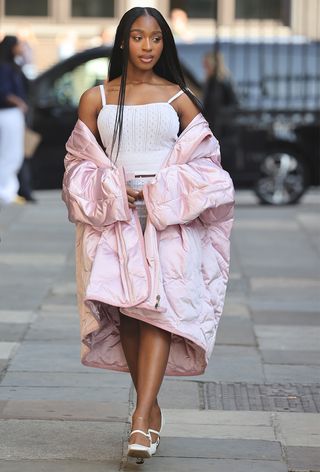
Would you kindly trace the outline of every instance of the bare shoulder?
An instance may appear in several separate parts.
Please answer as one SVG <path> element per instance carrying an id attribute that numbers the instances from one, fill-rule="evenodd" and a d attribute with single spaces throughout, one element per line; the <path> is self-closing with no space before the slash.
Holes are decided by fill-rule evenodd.
<path id="1" fill-rule="evenodd" d="M 186 93 L 183 93 L 175 100 L 174 105 L 177 112 L 180 118 L 181 130 L 185 129 L 189 124 L 200 112 L 199 108 L 197 107 Z"/>
<path id="2" fill-rule="evenodd" d="M 186 93 L 183 93 L 177 97 L 171 104 L 174 108 L 179 116 L 180 122 L 181 130 L 185 129 L 188 125 L 200 112 L 199 108 L 197 107 Z M 179 85 L 171 82 L 163 78 L 163 84 L 167 86 L 168 96 L 168 100 L 176 95 L 181 89 Z"/>
<path id="3" fill-rule="evenodd" d="M 84 106 L 84 107 L 88 107 L 96 109 L 98 108 L 99 104 L 101 104 L 101 96 L 99 88 L 99 86 L 95 86 L 85 91 L 80 98 L 79 105 L 79 109 Z"/>
<path id="4" fill-rule="evenodd" d="M 79 103 L 78 112 L 78 116 L 81 121 L 87 125 L 98 140 L 99 136 L 97 125 L 97 117 L 102 105 L 101 100 L 101 96 L 100 91 L 98 86 L 89 89 L 84 92 L 81 97 Z"/>

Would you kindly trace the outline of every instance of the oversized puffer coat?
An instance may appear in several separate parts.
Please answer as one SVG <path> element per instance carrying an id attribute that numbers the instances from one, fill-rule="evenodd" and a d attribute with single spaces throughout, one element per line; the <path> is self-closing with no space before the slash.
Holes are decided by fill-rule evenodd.
<path id="1" fill-rule="evenodd" d="M 146 229 L 142 232 L 137 212 L 128 207 L 124 169 L 115 167 L 84 123 L 79 119 L 67 143 L 62 197 L 67 206 L 70 221 L 76 224 L 76 257 L 77 287 L 82 345 L 81 360 L 84 365 L 121 371 L 129 371 L 120 342 L 119 325 L 121 313 L 164 329 L 173 333 L 166 375 L 197 375 L 204 372 L 213 348 L 225 297 L 229 266 L 229 238 L 233 220 L 234 192 L 231 177 L 221 168 L 219 145 L 203 116 L 199 113 L 181 134 L 160 171 L 152 181 L 144 186 L 143 193 L 148 213 Z"/>

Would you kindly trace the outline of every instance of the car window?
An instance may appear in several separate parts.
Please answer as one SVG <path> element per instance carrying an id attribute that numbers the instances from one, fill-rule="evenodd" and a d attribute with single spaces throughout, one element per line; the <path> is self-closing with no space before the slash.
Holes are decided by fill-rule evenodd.
<path id="1" fill-rule="evenodd" d="M 83 92 L 87 89 L 102 83 L 107 76 L 108 71 L 109 59 L 105 57 L 90 60 L 65 73 L 55 80 L 53 86 L 53 94 L 56 103 L 63 105 L 78 106 L 79 100 Z"/>

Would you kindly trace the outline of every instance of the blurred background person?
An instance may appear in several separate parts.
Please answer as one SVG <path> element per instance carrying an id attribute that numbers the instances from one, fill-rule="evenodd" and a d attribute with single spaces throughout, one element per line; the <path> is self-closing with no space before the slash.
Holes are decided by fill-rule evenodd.
<path id="1" fill-rule="evenodd" d="M 206 75 L 206 80 L 203 98 L 204 114 L 214 135 L 220 140 L 227 136 L 230 132 L 230 128 L 233 122 L 234 112 L 238 105 L 237 97 L 232 84 L 229 71 L 225 65 L 222 53 L 216 50 L 216 52 L 205 54 L 203 62 Z"/>
<path id="2" fill-rule="evenodd" d="M 26 79 L 18 63 L 23 51 L 22 44 L 17 37 L 8 35 L 4 37 L 0 45 L 0 201 L 7 204 L 15 201 L 20 202 L 24 201 L 18 195 L 19 184 L 17 174 L 23 162 L 24 152 L 25 116 L 28 108 L 26 101 Z"/>
<path id="3" fill-rule="evenodd" d="M 92 37 L 87 41 L 86 46 L 86 47 L 90 48 L 97 47 L 105 45 L 111 45 L 114 39 L 114 32 L 110 27 L 106 26 L 102 27 L 98 35 L 96 35 Z"/>
<path id="4" fill-rule="evenodd" d="M 58 58 L 59 60 L 63 60 L 71 56 L 76 53 L 78 44 L 78 36 L 76 32 L 76 31 L 71 29 L 70 31 L 69 31 L 65 34 L 61 36 L 58 36 L 56 40 L 58 44 Z"/>
<path id="5" fill-rule="evenodd" d="M 187 42 L 191 42 L 194 38 L 194 37 L 190 30 L 189 25 L 189 21 L 187 13 L 183 9 L 177 8 L 172 9 L 170 14 L 171 26 L 174 37 L 179 40 L 179 39 Z"/>
<path id="6" fill-rule="evenodd" d="M 19 28 L 19 32 L 18 37 L 20 41 L 22 46 L 21 65 L 24 75 L 29 79 L 35 78 L 38 72 L 35 61 L 34 49 L 38 42 L 37 38 L 33 30 L 31 25 L 26 24 L 21 28 Z"/>

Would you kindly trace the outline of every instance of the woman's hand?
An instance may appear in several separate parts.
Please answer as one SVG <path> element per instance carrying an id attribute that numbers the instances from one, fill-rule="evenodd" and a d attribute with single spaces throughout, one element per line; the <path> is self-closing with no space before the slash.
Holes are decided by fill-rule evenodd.
<path id="1" fill-rule="evenodd" d="M 143 198 L 142 190 L 140 191 L 135 190 L 128 186 L 126 187 L 128 200 L 129 208 L 135 209 L 136 208 L 135 203 L 136 200 L 144 199 Z"/>
<path id="2" fill-rule="evenodd" d="M 6 100 L 9 104 L 14 106 L 18 108 L 25 114 L 26 114 L 28 110 L 28 106 L 26 102 L 24 100 L 17 96 L 13 94 L 9 94 L 8 96 L 7 94 Z"/>

